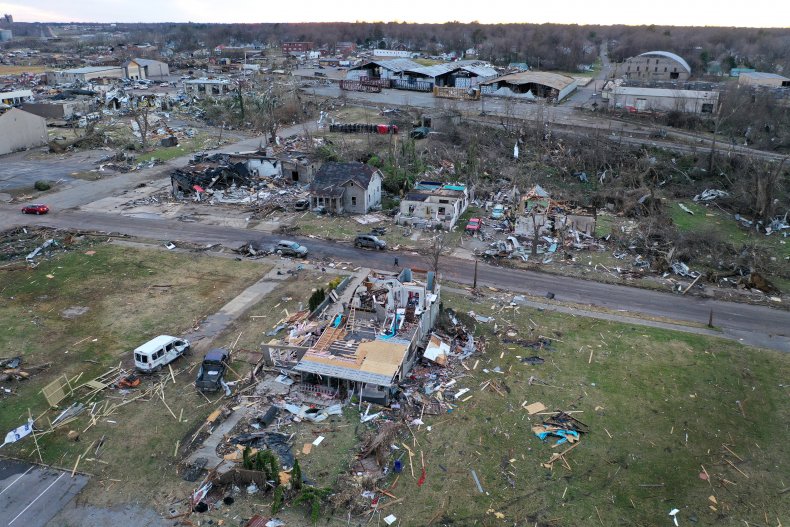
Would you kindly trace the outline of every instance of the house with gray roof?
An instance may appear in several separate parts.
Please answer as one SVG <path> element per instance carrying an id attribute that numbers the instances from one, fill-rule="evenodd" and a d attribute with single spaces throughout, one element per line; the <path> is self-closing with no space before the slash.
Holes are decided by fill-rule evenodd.
<path id="1" fill-rule="evenodd" d="M 323 207 L 327 212 L 339 214 L 347 213 L 364 214 L 381 204 L 382 173 L 377 168 L 360 162 L 328 162 L 323 165 L 314 176 L 309 188 L 311 208 Z"/>

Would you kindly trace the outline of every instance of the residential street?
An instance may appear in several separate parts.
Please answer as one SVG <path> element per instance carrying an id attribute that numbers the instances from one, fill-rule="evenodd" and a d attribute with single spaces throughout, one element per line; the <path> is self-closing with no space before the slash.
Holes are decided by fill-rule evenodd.
<path id="1" fill-rule="evenodd" d="M 534 272 L 493 266 L 480 263 L 478 273 L 478 286 L 491 286 L 503 290 L 544 296 L 549 292 L 555 293 L 557 300 L 601 307 L 629 314 L 664 318 L 691 323 L 706 324 L 712 309 L 715 326 L 721 329 L 722 335 L 750 345 L 790 352 L 790 312 L 766 307 L 685 296 Z M 180 222 L 175 220 L 130 217 L 112 214 L 92 213 L 71 210 L 57 211 L 45 216 L 22 216 L 14 209 L 4 206 L 0 208 L 0 229 L 29 223 L 54 227 L 111 232 L 162 241 L 182 241 L 201 244 L 221 244 L 234 248 L 253 239 L 268 245 L 281 237 L 245 229 Z M 311 249 L 310 259 L 329 258 L 371 268 L 392 269 L 395 255 L 401 265 L 427 269 L 429 265 L 425 258 L 415 253 L 376 252 L 356 249 L 349 245 L 308 238 L 292 237 Z M 465 284 L 472 284 L 474 263 L 470 260 L 446 256 L 441 263 L 441 271 L 445 279 Z"/>

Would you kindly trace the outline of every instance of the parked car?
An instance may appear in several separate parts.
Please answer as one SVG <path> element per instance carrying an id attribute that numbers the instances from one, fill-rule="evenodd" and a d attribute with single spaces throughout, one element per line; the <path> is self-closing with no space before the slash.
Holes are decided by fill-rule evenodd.
<path id="1" fill-rule="evenodd" d="M 35 215 L 45 214 L 49 212 L 49 207 L 44 204 L 31 204 L 22 208 L 21 211 L 26 214 L 37 214 Z"/>
<path id="2" fill-rule="evenodd" d="M 190 348 L 190 344 L 188 340 L 167 335 L 160 335 L 135 349 L 133 353 L 135 366 L 139 370 L 143 372 L 150 372 L 159 370 L 182 355 L 189 352 Z"/>
<path id="3" fill-rule="evenodd" d="M 308 253 L 308 249 L 304 246 L 301 245 L 296 242 L 286 240 L 282 240 L 277 243 L 275 248 L 275 252 L 280 255 L 300 257 L 306 257 Z"/>
<path id="4" fill-rule="evenodd" d="M 223 379 L 226 368 L 226 364 L 229 354 L 225 349 L 218 348 L 211 350 L 205 355 L 198 372 L 195 384 L 196 388 L 202 392 L 211 392 L 218 391 L 222 386 Z"/>
<path id="5" fill-rule="evenodd" d="M 299 211 L 303 211 L 308 209 L 310 205 L 310 203 L 309 199 L 298 199 L 294 204 L 294 210 Z"/>
<path id="6" fill-rule="evenodd" d="M 379 239 L 376 235 L 370 234 L 361 234 L 356 236 L 354 243 L 354 246 L 358 248 L 368 248 L 380 250 L 386 250 L 386 241 Z"/>
<path id="7" fill-rule="evenodd" d="M 500 219 L 504 218 L 505 214 L 505 208 L 502 204 L 499 204 L 495 205 L 492 211 L 491 216 L 492 219 Z"/>
<path id="8" fill-rule="evenodd" d="M 477 218 L 470 218 L 467 223 L 465 228 L 465 232 L 472 234 L 479 231 L 482 225 L 481 219 Z"/>

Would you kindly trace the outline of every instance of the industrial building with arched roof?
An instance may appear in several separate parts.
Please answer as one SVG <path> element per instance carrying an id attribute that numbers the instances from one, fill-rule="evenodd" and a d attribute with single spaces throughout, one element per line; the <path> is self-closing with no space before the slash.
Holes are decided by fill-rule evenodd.
<path id="1" fill-rule="evenodd" d="M 691 75 L 691 68 L 687 62 L 677 54 L 665 51 L 649 51 L 628 59 L 622 64 L 620 72 L 622 77 L 628 79 L 652 81 L 661 80 L 687 80 Z"/>

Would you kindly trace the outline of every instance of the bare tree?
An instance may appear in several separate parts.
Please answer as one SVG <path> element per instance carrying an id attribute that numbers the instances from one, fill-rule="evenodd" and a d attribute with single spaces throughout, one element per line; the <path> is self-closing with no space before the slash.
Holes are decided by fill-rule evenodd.
<path id="1" fill-rule="evenodd" d="M 428 257 L 433 271 L 438 274 L 441 256 L 447 252 L 449 248 L 447 245 L 448 240 L 445 233 L 441 232 L 432 238 L 431 242 L 426 248 L 426 254 Z"/>
<path id="2" fill-rule="evenodd" d="M 150 130 L 150 123 L 149 118 L 150 106 L 138 106 L 132 112 L 131 114 L 134 121 L 137 125 L 141 140 L 141 146 L 143 150 L 148 149 L 148 137 Z"/>

